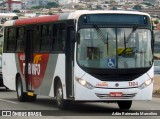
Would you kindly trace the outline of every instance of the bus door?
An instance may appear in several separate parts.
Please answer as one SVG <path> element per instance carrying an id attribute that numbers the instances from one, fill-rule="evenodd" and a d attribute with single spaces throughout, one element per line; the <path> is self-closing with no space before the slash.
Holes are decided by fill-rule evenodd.
<path id="1" fill-rule="evenodd" d="M 65 50 L 66 58 L 66 88 L 67 98 L 73 98 L 74 96 L 74 88 L 73 84 L 74 84 L 73 76 L 74 70 L 73 71 L 74 65 L 74 51 L 75 39 L 74 35 L 75 37 L 75 21 L 73 20 L 68 20 L 67 23 L 67 30 L 66 45 L 66 49 L 65 47 L 66 51 Z"/>
<path id="2" fill-rule="evenodd" d="M 25 55 L 26 57 L 25 60 L 26 58 L 25 62 L 26 66 L 25 64 L 25 74 L 26 86 L 26 90 L 29 92 L 33 92 L 32 85 L 32 69 L 33 55 L 33 35 L 34 31 L 32 30 L 26 30 L 27 33 L 26 36 L 27 34 L 26 38 L 25 42 L 26 40 L 25 46 L 26 44 L 25 51 Z"/>

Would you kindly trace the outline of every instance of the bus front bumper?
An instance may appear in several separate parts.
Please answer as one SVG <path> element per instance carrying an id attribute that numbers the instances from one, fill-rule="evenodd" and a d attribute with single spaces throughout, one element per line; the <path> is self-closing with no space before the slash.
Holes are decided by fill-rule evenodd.
<path id="1" fill-rule="evenodd" d="M 153 87 L 153 83 L 152 83 L 147 87 L 143 89 L 135 88 L 131 88 L 117 89 L 103 88 L 99 88 L 89 89 L 77 83 L 75 93 L 75 101 L 106 101 L 123 100 L 151 100 L 152 98 Z"/>

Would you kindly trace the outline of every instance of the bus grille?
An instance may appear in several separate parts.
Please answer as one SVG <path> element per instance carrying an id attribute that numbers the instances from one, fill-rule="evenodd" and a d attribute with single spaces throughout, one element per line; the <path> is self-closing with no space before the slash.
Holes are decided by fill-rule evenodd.
<path id="1" fill-rule="evenodd" d="M 110 74 L 104 75 L 98 75 L 92 74 L 92 75 L 102 81 L 130 81 L 134 80 L 142 75 L 143 74 L 132 74 L 128 75 L 126 74 L 120 74 L 108 75 Z"/>
<path id="2" fill-rule="evenodd" d="M 137 93 L 129 94 L 123 94 L 123 96 L 119 97 L 114 97 L 109 95 L 111 94 L 103 94 L 95 93 L 97 97 L 101 98 L 102 99 L 130 99 L 136 96 Z"/>

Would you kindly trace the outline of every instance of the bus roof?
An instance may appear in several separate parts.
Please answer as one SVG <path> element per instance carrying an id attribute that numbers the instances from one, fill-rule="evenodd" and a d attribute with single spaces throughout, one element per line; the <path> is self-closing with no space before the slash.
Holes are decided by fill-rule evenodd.
<path id="1" fill-rule="evenodd" d="M 55 21 L 69 19 L 78 19 L 81 15 L 86 14 L 90 14 L 103 13 L 101 14 L 107 13 L 105 14 L 109 13 L 108 14 L 114 13 L 112 14 L 136 14 L 145 15 L 149 16 L 149 14 L 141 12 L 133 11 L 128 11 L 112 10 L 92 10 L 94 11 L 88 10 L 78 10 L 73 12 L 67 13 L 63 13 L 47 16 L 42 17 L 38 17 L 23 19 L 9 21 L 5 22 L 4 26 L 5 25 L 6 26 L 10 26 L 14 25 L 17 26 L 31 24 L 42 23 Z"/>

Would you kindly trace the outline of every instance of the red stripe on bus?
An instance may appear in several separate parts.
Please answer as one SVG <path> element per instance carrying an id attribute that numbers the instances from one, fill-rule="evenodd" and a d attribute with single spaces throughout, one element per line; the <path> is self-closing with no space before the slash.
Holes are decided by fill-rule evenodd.
<path id="1" fill-rule="evenodd" d="M 33 54 L 33 61 L 28 63 L 28 85 L 30 85 L 31 84 L 34 89 L 36 89 L 40 87 L 42 83 L 42 82 L 44 79 L 44 77 L 46 70 L 49 58 L 49 54 Z M 26 58 L 25 53 L 18 53 L 18 58 L 20 67 L 21 73 L 23 77 L 24 79 L 25 77 L 26 71 L 25 67 L 27 66 L 26 63 Z"/>
<path id="2" fill-rule="evenodd" d="M 23 25 L 31 24 L 42 23 L 56 21 L 58 21 L 58 19 L 60 15 L 50 15 L 52 16 L 39 17 L 24 19 L 16 20 L 15 23 L 16 26 Z"/>

